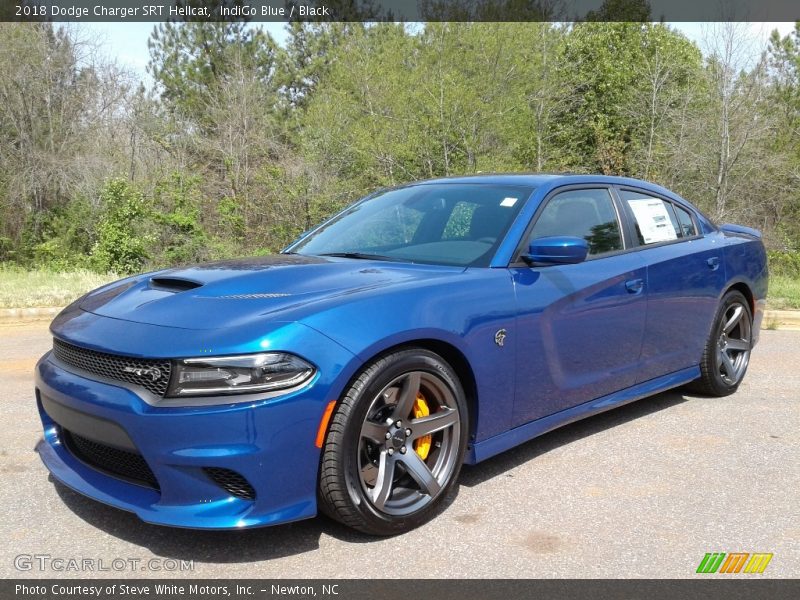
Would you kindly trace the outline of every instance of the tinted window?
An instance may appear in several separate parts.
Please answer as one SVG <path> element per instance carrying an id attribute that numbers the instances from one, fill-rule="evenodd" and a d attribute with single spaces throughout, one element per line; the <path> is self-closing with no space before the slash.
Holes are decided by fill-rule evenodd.
<path id="1" fill-rule="evenodd" d="M 630 208 L 633 214 L 638 240 L 641 245 L 645 245 L 663 242 L 696 235 L 696 230 L 690 213 L 676 204 L 637 191 L 621 190 L 620 195 Z"/>
<path id="2" fill-rule="evenodd" d="M 645 245 L 675 240 L 681 237 L 679 225 L 673 212 L 671 203 L 649 195 L 634 191 L 622 190 L 619 195 L 627 203 L 633 214 L 637 237 L 640 244 Z"/>
<path id="3" fill-rule="evenodd" d="M 583 238 L 588 242 L 590 255 L 596 255 L 623 249 L 623 244 L 618 220 L 611 196 L 607 189 L 588 189 L 586 190 L 571 190 L 554 196 L 546 205 L 533 228 L 530 239 L 554 236 L 571 236 Z"/>
<path id="4" fill-rule="evenodd" d="M 680 224 L 680 229 L 683 237 L 691 237 L 697 235 L 697 231 L 690 213 L 684 209 L 676 205 L 674 205 L 678 220 Z"/>
<path id="5" fill-rule="evenodd" d="M 293 252 L 310 255 L 369 255 L 370 258 L 439 264 L 487 266 L 497 247 L 533 188 L 523 186 L 476 183 L 438 183 L 415 185 L 386 191 L 348 208 L 316 231 L 289 248 Z"/>
<path id="6" fill-rule="evenodd" d="M 667 207 L 667 211 L 670 219 L 671 224 L 678 238 L 683 237 L 680 225 L 676 216 L 675 207 L 672 203 L 666 203 Z"/>

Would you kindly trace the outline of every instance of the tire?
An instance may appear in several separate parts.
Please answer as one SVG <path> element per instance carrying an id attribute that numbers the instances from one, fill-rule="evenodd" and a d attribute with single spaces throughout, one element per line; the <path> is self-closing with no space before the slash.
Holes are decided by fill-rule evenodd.
<path id="1" fill-rule="evenodd" d="M 693 390 L 713 396 L 721 397 L 729 395 L 736 391 L 744 378 L 749 362 L 752 345 L 752 326 L 753 320 L 749 303 L 742 293 L 734 290 L 727 293 L 722 299 L 711 330 L 700 365 L 701 369 L 701 377 L 690 385 Z"/>
<path id="2" fill-rule="evenodd" d="M 369 534 L 386 536 L 406 532 L 424 523 L 438 513 L 457 479 L 466 449 L 468 434 L 468 416 L 465 395 L 456 373 L 441 357 L 427 350 L 412 348 L 383 356 L 366 366 L 338 402 L 322 452 L 319 486 L 319 506 L 325 514 L 353 528 Z"/>

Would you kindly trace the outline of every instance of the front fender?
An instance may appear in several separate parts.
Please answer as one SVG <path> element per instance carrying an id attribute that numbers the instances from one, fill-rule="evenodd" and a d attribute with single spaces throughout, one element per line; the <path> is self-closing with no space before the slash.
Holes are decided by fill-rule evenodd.
<path id="1" fill-rule="evenodd" d="M 348 381 L 370 360 L 391 348 L 425 340 L 432 340 L 452 345 L 466 358 L 475 376 L 480 417 L 474 428 L 477 441 L 505 431 L 510 425 L 514 399 L 513 378 L 508 375 L 516 365 L 515 344 L 506 342 L 501 346 L 495 343 L 495 334 L 505 328 L 507 337 L 515 334 L 516 310 L 511 277 L 507 269 L 467 269 L 459 281 L 450 281 L 446 286 L 431 284 L 396 288 L 341 304 L 324 311 L 308 315 L 301 322 L 329 337 L 355 355 L 354 360 L 342 370 L 342 378 Z"/>

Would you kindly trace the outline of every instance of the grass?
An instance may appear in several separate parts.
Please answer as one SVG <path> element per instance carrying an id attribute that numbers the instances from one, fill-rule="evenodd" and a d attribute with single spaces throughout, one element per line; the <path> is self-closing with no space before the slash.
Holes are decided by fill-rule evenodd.
<path id="1" fill-rule="evenodd" d="M 87 270 L 80 270 L 58 273 L 45 270 L 26 270 L 18 268 L 2 266 L 0 270 L 0 308 L 54 307 L 65 306 L 81 295 L 92 289 L 119 278 L 116 274 L 100 274 Z M 790 309 L 800 309 L 800 278 L 794 278 L 781 275 L 774 275 L 770 277 L 767 308 L 775 310 Z"/>
<path id="2" fill-rule="evenodd" d="M 27 270 L 4 267 L 0 269 L 0 308 L 56 307 L 65 306 L 88 291 L 119 278 L 116 274 L 100 274 L 85 270 L 57 273 L 45 270 Z"/>
<path id="3" fill-rule="evenodd" d="M 800 309 L 800 279 L 779 275 L 774 275 L 770 277 L 767 304 L 767 308 L 772 310 L 793 309 Z"/>

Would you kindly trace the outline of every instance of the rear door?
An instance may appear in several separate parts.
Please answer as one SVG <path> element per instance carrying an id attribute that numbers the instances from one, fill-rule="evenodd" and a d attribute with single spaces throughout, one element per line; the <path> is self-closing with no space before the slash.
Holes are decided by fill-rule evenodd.
<path id="1" fill-rule="evenodd" d="M 632 187 L 618 187 L 617 192 L 632 228 L 631 236 L 641 249 L 637 252 L 647 264 L 647 315 L 641 355 L 641 370 L 638 381 L 645 381 L 699 364 L 717 306 L 717 299 L 725 280 L 722 250 L 714 234 L 703 236 L 699 223 L 691 208 L 671 199 Z"/>
<path id="2" fill-rule="evenodd" d="M 582 237 L 589 243 L 590 254 L 585 262 L 569 265 L 529 266 L 521 262 L 514 263 L 511 268 L 519 311 L 515 339 L 517 345 L 515 377 L 516 389 L 513 422 L 515 426 L 543 417 L 633 385 L 636 380 L 646 316 L 646 269 L 638 252 L 627 252 L 620 216 L 620 207 L 607 186 L 593 186 L 558 190 L 545 199 L 526 235 L 524 245 L 535 238 L 562 235 Z"/>

